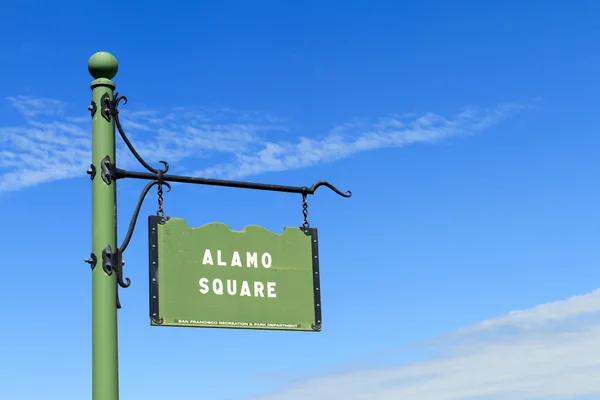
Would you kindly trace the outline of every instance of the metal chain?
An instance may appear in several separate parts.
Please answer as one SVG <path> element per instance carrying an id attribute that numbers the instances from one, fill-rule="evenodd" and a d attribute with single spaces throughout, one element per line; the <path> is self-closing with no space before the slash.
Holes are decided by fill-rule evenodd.
<path id="1" fill-rule="evenodd" d="M 308 221 L 308 205 L 306 199 L 306 194 L 303 194 L 302 197 L 302 205 L 303 211 L 302 211 L 304 218 L 302 227 L 306 229 L 310 227 L 310 225 Z"/>
<path id="2" fill-rule="evenodd" d="M 163 202 L 163 195 L 162 184 L 158 184 L 158 206 L 157 215 L 162 217 L 163 215 L 164 217 Z"/>

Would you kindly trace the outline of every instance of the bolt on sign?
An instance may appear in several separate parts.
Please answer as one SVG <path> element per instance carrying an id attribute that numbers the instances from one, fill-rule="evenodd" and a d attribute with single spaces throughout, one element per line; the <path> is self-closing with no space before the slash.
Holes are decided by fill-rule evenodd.
<path id="1" fill-rule="evenodd" d="M 311 331 L 321 331 L 321 309 L 317 229 L 305 227 L 286 227 L 281 235 L 259 226 L 248 226 L 240 231 L 234 231 L 222 223 L 212 223 L 195 228 L 188 226 L 184 219 L 159 216 L 149 216 L 150 317 L 152 326 L 216 327 L 227 328 Z"/>

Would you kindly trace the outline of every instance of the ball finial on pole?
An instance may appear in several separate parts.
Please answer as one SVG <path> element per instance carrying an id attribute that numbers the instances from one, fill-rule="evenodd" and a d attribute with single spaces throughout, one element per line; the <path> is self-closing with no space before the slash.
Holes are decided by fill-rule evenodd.
<path id="1" fill-rule="evenodd" d="M 91 75 L 94 79 L 110 79 L 114 78 L 117 73 L 118 69 L 118 63 L 115 57 L 111 54 L 107 52 L 97 52 L 91 56 L 88 62 L 88 70 Z"/>

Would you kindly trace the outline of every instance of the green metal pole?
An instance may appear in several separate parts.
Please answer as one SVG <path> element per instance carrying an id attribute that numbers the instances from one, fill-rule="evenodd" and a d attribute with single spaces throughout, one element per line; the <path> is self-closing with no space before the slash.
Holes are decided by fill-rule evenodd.
<path id="1" fill-rule="evenodd" d="M 88 69 L 94 80 L 91 84 L 93 102 L 90 108 L 93 112 L 92 121 L 92 163 L 96 172 L 92 180 L 92 250 L 97 259 L 97 263 L 92 272 L 92 400 L 119 400 L 118 379 L 118 338 L 116 298 L 117 294 L 116 272 L 107 273 L 103 267 L 103 252 L 109 245 L 112 252 L 116 252 L 116 182 L 113 178 L 107 183 L 102 176 L 102 160 L 108 156 L 111 163 L 115 164 L 115 128 L 112 116 L 107 119 L 102 116 L 102 96 L 107 94 L 112 101 L 116 85 L 112 81 L 118 70 L 117 60 L 110 53 L 100 52 L 92 55 L 88 63 Z"/>

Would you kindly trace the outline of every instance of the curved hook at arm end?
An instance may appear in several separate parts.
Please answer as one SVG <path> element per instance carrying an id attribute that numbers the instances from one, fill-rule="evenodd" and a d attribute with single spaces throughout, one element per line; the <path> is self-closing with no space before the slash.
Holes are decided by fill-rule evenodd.
<path id="1" fill-rule="evenodd" d="M 168 172 L 169 168 L 169 166 L 168 162 L 167 162 L 163 160 L 159 161 L 160 164 L 161 162 L 164 166 L 164 169 L 162 170 L 163 174 Z"/>
<path id="2" fill-rule="evenodd" d="M 348 198 L 352 196 L 352 192 L 350 191 L 346 191 L 345 193 L 341 191 L 328 182 L 324 181 L 319 181 L 312 185 L 312 186 L 309 190 L 309 194 L 314 194 L 314 193 L 319 187 L 324 186 L 330 189 L 336 193 L 337 194 L 343 197 Z"/>

